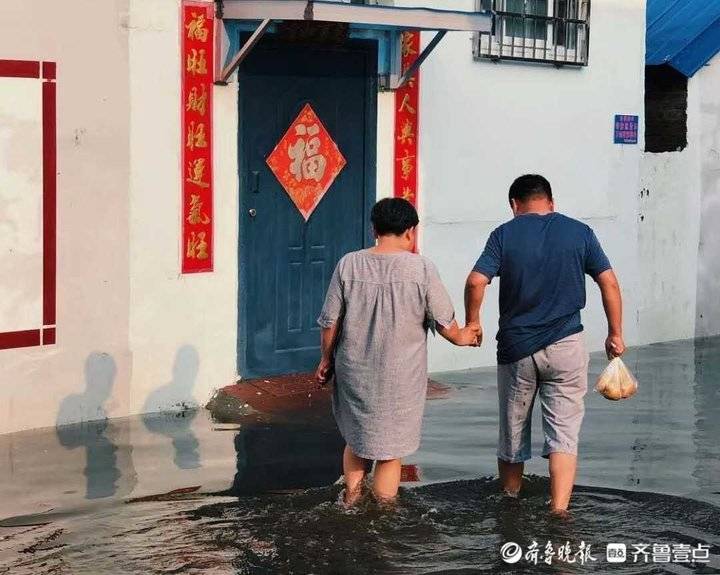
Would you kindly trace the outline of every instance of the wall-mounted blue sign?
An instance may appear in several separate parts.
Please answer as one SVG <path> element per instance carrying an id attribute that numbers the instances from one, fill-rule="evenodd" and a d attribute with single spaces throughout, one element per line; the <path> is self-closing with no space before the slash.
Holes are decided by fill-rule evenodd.
<path id="1" fill-rule="evenodd" d="M 639 116 L 634 115 L 615 115 L 614 130 L 614 144 L 637 144 L 638 142 Z"/>

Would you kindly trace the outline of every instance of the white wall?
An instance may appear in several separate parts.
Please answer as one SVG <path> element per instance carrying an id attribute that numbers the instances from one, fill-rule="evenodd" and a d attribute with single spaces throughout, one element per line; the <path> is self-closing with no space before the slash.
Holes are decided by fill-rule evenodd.
<path id="1" fill-rule="evenodd" d="M 179 2 L 175 0 L 129 0 L 97 3 L 84 0 L 55 4 L 35 0 L 0 6 L 0 16 L 9 28 L 0 41 L 0 57 L 7 59 L 48 60 L 58 63 L 58 293 L 57 346 L 0 351 L 3 375 L 0 384 L 0 432 L 205 403 L 214 389 L 235 382 L 237 311 L 237 171 L 236 166 L 237 84 L 215 89 L 215 228 L 217 236 L 214 273 L 180 276 L 180 97 Z M 37 284 L 24 277 L 36 273 L 39 187 L 31 185 L 43 165 L 32 141 L 17 154 L 0 154 L 2 172 L 14 176 L 4 180 L 3 199 L 15 198 L 22 183 L 34 196 L 8 221 L 18 237 L 30 236 L 21 262 L 29 269 L 6 275 L 0 288 L 6 298 L 20 286 L 26 298 L 14 306 L 16 318 L 3 313 L 6 323 L 37 312 Z M 23 82 L 3 81 L 3 103 L 25 98 Z M 23 121 L 25 111 L 18 108 L 4 124 L 6 130 Z M 93 22 L 79 33 L 76 23 Z M 28 128 L 26 140 L 36 132 Z"/>
<path id="2" fill-rule="evenodd" d="M 449 33 L 424 65 L 421 92 L 420 162 L 423 233 L 422 252 L 436 262 L 462 317 L 463 284 L 492 229 L 511 217 L 507 202 L 507 191 L 514 178 L 525 173 L 542 173 L 551 181 L 560 211 L 584 221 L 595 229 L 617 272 L 624 289 L 626 309 L 625 334 L 629 343 L 639 342 L 637 315 L 640 303 L 638 267 L 638 191 L 640 147 L 613 145 L 614 114 L 643 114 L 645 2 L 641 0 L 606 0 L 593 3 L 591 18 L 590 66 L 580 69 L 521 63 L 474 61 L 470 33 Z M 490 286 L 483 315 L 486 344 L 479 350 L 461 350 L 437 339 L 431 345 L 431 370 L 458 369 L 494 363 L 497 322 L 497 281 Z M 583 316 L 591 348 L 601 349 L 607 330 L 597 289 L 588 282 L 589 304 Z M 473 0 L 421 3 L 435 8 L 473 9 Z M 432 36 L 424 33 L 424 43 Z"/>
<path id="3" fill-rule="evenodd" d="M 701 69 L 691 81 L 691 85 L 699 84 L 699 106 L 698 121 L 701 179 L 701 220 L 697 288 L 697 313 L 696 336 L 707 336 L 720 334 L 720 305 L 718 305 L 718 293 L 720 289 L 720 213 L 720 56 L 715 56 L 708 65 Z"/>
<path id="4" fill-rule="evenodd" d="M 130 360 L 128 345 L 129 262 L 128 257 L 128 110 L 127 1 L 99 2 L 88 0 L 65 2 L 29 1 L 0 3 L 0 18 L 5 29 L 0 37 L 0 59 L 57 61 L 58 206 L 57 345 L 32 348 L 0 350 L 0 432 L 51 425 L 71 419 L 83 419 L 126 414 L 129 408 Z M 0 155 L 0 171 L 6 175 L 22 173 L 30 183 L 42 169 L 41 158 L 34 146 L 17 146 L 11 155 Z M 37 235 L 40 187 L 31 185 L 22 189 L 35 196 L 18 211 L 1 211 L 0 218 L 10 228 Z M 0 300 L 21 288 L 26 299 L 37 298 L 38 284 L 20 273 L 5 273 L 0 280 Z M 14 87 L 22 84 L 9 79 L 2 84 L 3 100 L 23 97 Z M 2 205 L 16 194 L 17 188 L 2 187 L 0 194 Z M 38 121 L 41 112 L 25 118 L 28 128 Z M 37 246 L 25 254 L 29 261 L 38 256 Z M 14 120 L 22 122 L 25 111 L 16 110 Z M 7 228 L 3 227 L 3 250 L 13 248 L 5 244 Z M 3 131 L 14 125 L 3 117 Z M 2 329 L 14 329 L 8 317 Z M 16 325 L 14 330 L 40 326 Z"/>
<path id="5" fill-rule="evenodd" d="M 641 166 L 641 181 L 640 216 L 638 241 L 640 250 L 639 273 L 641 280 L 639 315 L 640 343 L 691 338 L 695 336 L 695 318 L 699 229 L 700 189 L 700 170 L 696 120 L 697 96 L 696 84 L 691 81 L 689 85 L 688 147 L 680 152 L 658 153 L 644 153 Z"/>
<path id="6" fill-rule="evenodd" d="M 131 175 L 130 180 L 130 303 L 129 344 L 133 354 L 133 374 L 130 413 L 164 410 L 182 403 L 204 405 L 214 389 L 234 383 L 236 375 L 238 191 L 237 158 L 237 82 L 214 88 L 214 198 L 215 238 L 214 269 L 213 273 L 180 275 L 181 252 L 180 77 L 180 3 L 176 0 L 131 0 L 129 26 Z"/>
<path id="7" fill-rule="evenodd" d="M 720 77 L 720 58 L 716 57 L 688 81 L 688 102 L 687 147 L 679 152 L 643 154 L 641 166 L 641 188 L 644 192 L 640 200 L 639 244 L 640 252 L 641 301 L 639 311 L 640 343 L 715 335 L 720 334 L 720 307 L 716 304 L 720 280 L 720 229 L 717 224 L 720 214 Z"/>
<path id="8" fill-rule="evenodd" d="M 393 196 L 395 158 L 394 139 L 394 120 L 395 98 L 394 92 L 389 91 L 378 93 L 377 120 L 377 141 L 376 191 L 377 199 Z"/>

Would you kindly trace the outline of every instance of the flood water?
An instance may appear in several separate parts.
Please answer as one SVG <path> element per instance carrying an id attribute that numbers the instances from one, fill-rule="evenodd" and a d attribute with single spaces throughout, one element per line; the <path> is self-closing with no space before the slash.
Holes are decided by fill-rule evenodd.
<path id="1" fill-rule="evenodd" d="M 336 573 L 340 574 L 391 573 L 720 573 L 720 338 L 653 345 L 629 351 L 625 361 L 641 383 L 638 396 L 626 402 L 610 402 L 590 391 L 581 441 L 580 465 L 570 521 L 550 518 L 546 511 L 547 493 L 546 462 L 539 458 L 530 461 L 525 489 L 518 501 L 500 497 L 495 479 L 496 393 L 493 369 L 437 374 L 432 378 L 451 387 L 446 396 L 428 402 L 421 450 L 405 462 L 418 468 L 418 481 L 405 483 L 396 510 L 380 509 L 370 499 L 350 512 L 337 506 L 340 442 L 325 403 L 290 417 L 266 417 L 246 412 L 220 424 L 205 410 L 137 417 L 0 436 L 0 573 L 24 574 L 181 573 Z M 626 544 L 627 560 L 623 563 L 608 563 L 608 544 Z M 606 360 L 593 356 L 591 380 L 600 372 Z M 538 418 L 533 429 L 536 454 L 542 442 Z M 521 550 L 517 563 L 507 563 L 500 557 L 503 545 L 510 560 Z"/>

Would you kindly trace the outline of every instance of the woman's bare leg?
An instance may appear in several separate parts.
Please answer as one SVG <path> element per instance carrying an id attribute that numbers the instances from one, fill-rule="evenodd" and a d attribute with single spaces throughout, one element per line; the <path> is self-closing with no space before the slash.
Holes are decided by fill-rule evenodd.
<path id="1" fill-rule="evenodd" d="M 521 489 L 524 466 L 523 462 L 513 463 L 507 462 L 498 458 L 498 463 L 499 475 L 501 486 L 505 494 L 513 497 L 517 497 Z"/>
<path id="2" fill-rule="evenodd" d="M 394 500 L 398 493 L 401 476 L 401 459 L 393 459 L 385 461 L 377 461 L 375 467 L 373 483 L 373 491 L 377 499 L 384 501 L 390 501 Z"/>
<path id="3" fill-rule="evenodd" d="M 352 505 L 357 502 L 361 495 L 363 482 L 365 476 L 367 463 L 365 459 L 359 457 L 352 452 L 350 448 L 346 445 L 343 455 L 343 465 L 345 485 L 345 504 Z"/>

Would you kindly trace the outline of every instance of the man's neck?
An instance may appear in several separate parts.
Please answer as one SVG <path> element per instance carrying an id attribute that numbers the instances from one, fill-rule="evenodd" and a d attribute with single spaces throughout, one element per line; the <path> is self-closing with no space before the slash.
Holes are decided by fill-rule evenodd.
<path id="1" fill-rule="evenodd" d="M 528 210 L 518 211 L 516 215 L 527 215 L 531 214 L 536 215 L 547 215 L 553 213 L 555 213 L 551 210 L 543 210 L 537 209 L 539 210 Z"/>
<path id="2" fill-rule="evenodd" d="M 542 215 L 546 215 L 550 214 L 554 212 L 553 208 L 546 202 L 530 202 L 526 204 L 518 206 L 516 213 L 516 215 L 524 215 L 529 214 Z"/>

